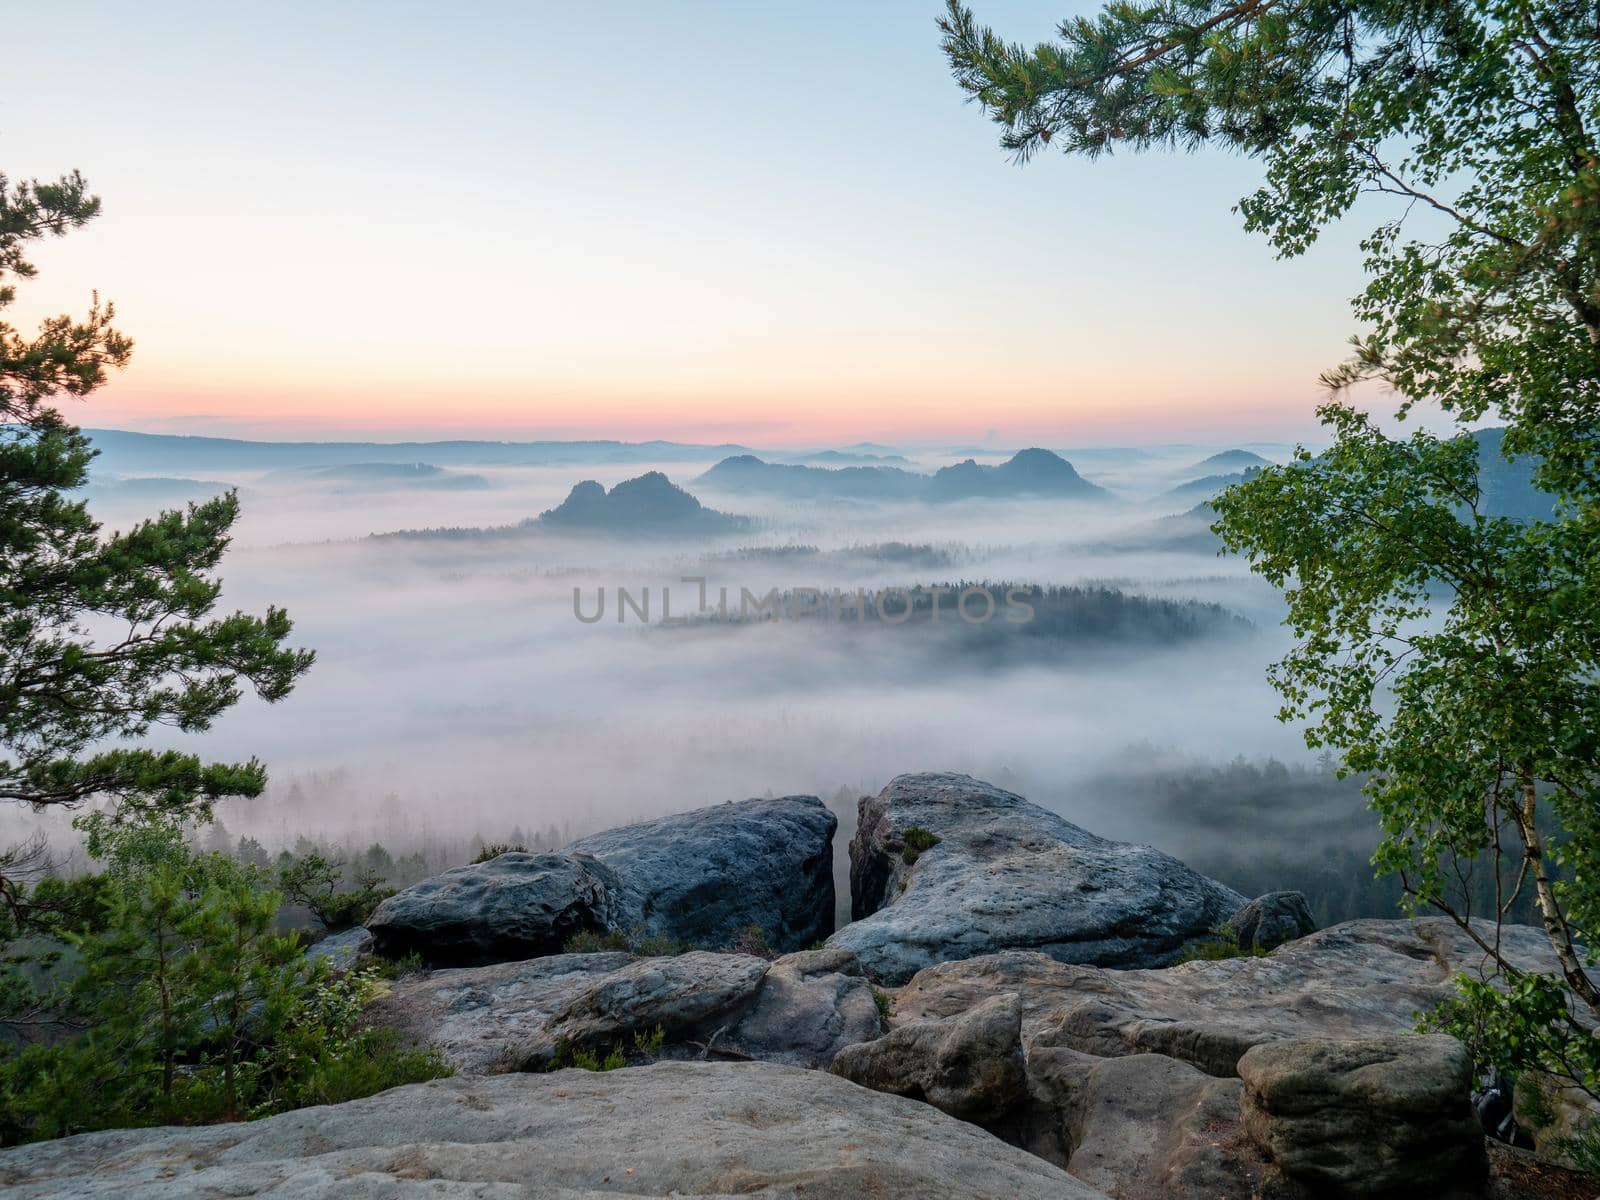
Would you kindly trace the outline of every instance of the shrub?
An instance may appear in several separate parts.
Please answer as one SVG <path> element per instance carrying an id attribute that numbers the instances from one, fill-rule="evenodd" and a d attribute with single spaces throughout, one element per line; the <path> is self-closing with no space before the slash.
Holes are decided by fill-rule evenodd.
<path id="1" fill-rule="evenodd" d="M 284 894 L 289 900 L 304 906 L 327 931 L 340 931 L 363 923 L 381 901 L 394 894 L 394 889 L 386 887 L 375 871 L 364 868 L 355 871 L 349 887 L 345 886 L 345 867 L 342 858 L 313 853 L 289 860 L 279 870 L 279 883 Z"/>
<path id="2" fill-rule="evenodd" d="M 912 865 L 920 859 L 921 854 L 939 843 L 941 839 L 930 831 L 920 826 L 910 826 L 903 831 L 902 836 L 903 848 L 901 854 L 903 862 L 907 865 Z"/>
<path id="3" fill-rule="evenodd" d="M 602 931 L 584 930 L 569 937 L 563 946 L 563 953 L 625 952 L 644 957 L 674 957 L 703 947 L 690 943 L 682 942 L 664 935 L 646 933 L 643 929 L 636 927 L 629 931 L 613 930 Z"/>
<path id="4" fill-rule="evenodd" d="M 1245 947 L 1240 944 L 1236 934 L 1229 924 L 1225 923 L 1212 931 L 1208 938 L 1191 944 L 1185 948 L 1176 961 L 1180 964 L 1193 961 L 1217 961 L 1238 958 L 1264 957 L 1268 952 L 1258 946 Z"/>
<path id="5" fill-rule="evenodd" d="M 770 960 L 777 958 L 779 954 L 768 941 L 765 930 L 758 924 L 752 922 L 724 948 L 730 953 L 744 954 Z"/>
<path id="6" fill-rule="evenodd" d="M 435 1051 L 405 1048 L 390 1030 L 362 1028 L 361 1013 L 380 985 L 376 965 L 334 977 L 323 964 L 307 970 L 297 938 L 274 932 L 281 896 L 267 885 L 267 873 L 216 853 L 194 854 L 184 847 L 179 828 L 100 829 L 91 835 L 91 849 L 104 860 L 109 902 L 104 929 L 69 935 L 79 968 L 75 979 L 29 995 L 8 986 L 0 998 L 16 1015 L 47 1018 L 58 1032 L 57 1041 L 0 1049 L 0 1140 L 8 1144 L 107 1128 L 238 1119 L 315 1103 L 335 1102 L 450 1072 Z"/>
<path id="7" fill-rule="evenodd" d="M 552 1070 L 570 1067 L 595 1072 L 606 1072 L 619 1069 L 629 1065 L 642 1065 L 658 1058 L 665 1041 L 664 1027 L 659 1024 L 650 1032 L 636 1031 L 631 1039 L 631 1052 L 625 1049 L 623 1042 L 614 1043 L 602 1057 L 598 1049 L 590 1050 L 573 1047 L 565 1038 L 559 1039 L 551 1063 Z"/>
<path id="8" fill-rule="evenodd" d="M 484 846 L 471 861 L 474 864 L 486 863 L 506 853 L 529 853 L 528 847 L 521 844 L 496 843 Z"/>

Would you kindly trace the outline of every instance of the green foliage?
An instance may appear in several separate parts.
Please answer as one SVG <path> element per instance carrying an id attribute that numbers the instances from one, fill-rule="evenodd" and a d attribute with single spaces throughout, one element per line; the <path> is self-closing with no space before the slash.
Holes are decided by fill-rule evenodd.
<path id="1" fill-rule="evenodd" d="M 487 863 L 503 854 L 510 853 L 529 853 L 528 848 L 524 845 L 519 844 L 497 843 L 484 846 L 470 861 L 475 864 Z"/>
<path id="2" fill-rule="evenodd" d="M 665 1042 L 665 1028 L 659 1024 L 650 1031 L 635 1031 L 631 1040 L 631 1050 L 626 1050 L 622 1042 L 615 1043 L 602 1055 L 598 1049 L 590 1050 L 574 1047 L 564 1039 L 558 1041 L 550 1069 L 575 1068 L 595 1072 L 608 1072 L 632 1065 L 642 1065 L 658 1058 Z"/>
<path id="3" fill-rule="evenodd" d="M 435 1052 L 403 1048 L 389 1031 L 361 1028 L 360 1011 L 378 985 L 373 968 L 331 978 L 325 967 L 307 968 L 297 939 L 274 932 L 281 898 L 261 868 L 241 865 L 221 854 L 189 852 L 176 823 L 139 826 L 89 821 L 91 843 L 102 860 L 108 910 L 101 927 L 67 935 L 79 969 L 73 978 L 30 996 L 17 989 L 0 990 L 1 1018 L 21 1016 L 50 1036 L 0 1049 L 0 1140 L 10 1143 L 113 1127 L 226 1120 L 307 1104 L 333 1102 L 445 1072 Z"/>
<path id="4" fill-rule="evenodd" d="M 312 661 L 312 654 L 284 646 L 292 627 L 284 611 L 271 607 L 264 616 L 214 615 L 221 584 L 214 574 L 239 509 L 232 493 L 179 512 L 166 512 L 107 537 L 72 492 L 85 484 L 93 452 L 86 438 L 50 405 L 55 396 L 86 396 L 129 360 L 133 343 L 113 327 L 114 309 L 96 299 L 85 318 L 48 317 L 31 340 L 0 320 L 0 799 L 35 805 L 74 805 L 93 798 L 111 799 L 119 816 L 164 813 L 208 815 L 219 798 L 258 795 L 266 778 L 260 762 L 206 763 L 194 754 L 118 745 L 163 724 L 188 732 L 203 731 L 250 686 L 268 702 L 283 698 Z M 37 273 L 25 256 L 30 242 L 81 227 L 97 215 L 101 205 L 75 173 L 54 183 L 0 181 L 0 313 L 16 300 L 16 282 Z M 0 878 L 0 899 L 16 910 L 16 888 Z"/>
<path id="5" fill-rule="evenodd" d="M 298 858 L 292 856 L 280 866 L 278 874 L 279 884 L 286 898 L 307 908 L 326 930 L 337 931 L 351 928 L 363 922 L 383 899 L 394 894 L 371 869 L 362 866 L 353 872 L 353 878 L 346 884 L 347 873 L 343 859 L 314 852 Z"/>
<path id="6" fill-rule="evenodd" d="M 414 950 L 397 958 L 389 958 L 382 955 L 375 956 L 372 966 L 381 979 L 397 979 L 408 975 L 420 973 L 427 969 L 425 962 L 419 951 Z"/>
<path id="7" fill-rule="evenodd" d="M 778 951 L 771 945 L 763 928 L 758 923 L 751 923 L 723 949 L 730 953 L 743 954 L 770 960 L 778 958 Z"/>
<path id="8" fill-rule="evenodd" d="M 644 957 L 675 957 L 704 947 L 674 939 L 665 935 L 648 933 L 641 928 L 636 927 L 627 931 L 617 930 L 597 931 L 585 930 L 572 935 L 563 946 L 563 953 L 625 952 Z"/>
<path id="9" fill-rule="evenodd" d="M 891 1001 L 888 994 L 874 984 L 871 988 L 872 997 L 880 1019 L 887 1020 L 890 1015 L 892 1007 Z"/>
<path id="10" fill-rule="evenodd" d="M 1576 1007 L 1600 1016 L 1600 991 L 1590 973 L 1600 946 L 1600 141 L 1600 39 L 1591 10 L 1559 0 L 1450 0 L 1420 7 L 1365 0 L 1153 0 L 1063 22 L 1057 41 L 1029 49 L 1004 43 L 950 0 L 943 43 L 959 83 L 1003 126 L 1002 143 L 1023 158 L 1048 144 L 1092 156 L 1117 146 L 1221 144 L 1263 160 L 1266 181 L 1240 204 L 1247 228 L 1264 232 L 1284 256 L 1302 253 L 1326 226 L 1364 201 L 1383 205 L 1381 221 L 1362 243 L 1368 283 L 1352 304 L 1362 327 L 1352 358 L 1323 377 L 1335 394 L 1365 381 L 1392 388 L 1403 420 L 1417 404 L 1437 408 L 1455 430 L 1395 437 L 1338 397 L 1318 410 L 1334 444 L 1319 455 L 1301 449 L 1287 466 L 1268 466 L 1213 501 L 1223 542 L 1284 591 L 1295 645 L 1271 673 L 1287 719 L 1307 722 L 1307 740 L 1362 776 L 1385 835 L 1373 861 L 1399 879 L 1408 904 L 1445 910 L 1484 950 L 1506 991 L 1464 981 L 1461 1001 L 1440 1016 L 1488 1058 L 1545 1064 L 1585 1089 L 1595 1086 L 1591 1037 L 1576 1027 Z M 1504 922 L 1531 893 L 1561 969 L 1559 976 L 1529 976 L 1504 958 L 1491 929 L 1470 923 L 1476 912 Z M 1484 452 L 1526 458 L 1554 510 L 1511 517 L 1486 512 Z M 1494 886 L 1488 907 L 1469 905 L 1479 867 Z M 1473 433 L 1487 419 L 1505 427 L 1496 438 Z"/>
<path id="11" fill-rule="evenodd" d="M 626 951 L 632 951 L 632 943 L 626 933 L 620 930 L 597 931 L 593 930 L 582 930 L 568 938 L 563 947 L 563 953 L 581 954 Z"/>
<path id="12" fill-rule="evenodd" d="M 930 831 L 920 826 L 910 826 L 903 831 L 901 837 L 904 846 L 901 853 L 902 861 L 907 865 L 911 865 L 918 861 L 922 853 L 938 844 L 941 839 Z"/>
<path id="13" fill-rule="evenodd" d="M 1257 946 L 1247 947 L 1241 946 L 1236 933 L 1230 924 L 1226 922 L 1211 932 L 1211 936 L 1191 944 L 1185 948 L 1176 961 L 1180 963 L 1195 961 L 1219 961 L 1237 958 L 1265 957 L 1267 951 Z"/>

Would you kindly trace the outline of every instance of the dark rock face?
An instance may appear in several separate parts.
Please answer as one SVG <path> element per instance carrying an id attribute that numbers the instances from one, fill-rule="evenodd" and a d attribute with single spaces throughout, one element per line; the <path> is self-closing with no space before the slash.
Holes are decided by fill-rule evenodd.
<path id="1" fill-rule="evenodd" d="M 385 1091 L 367 1098 L 238 1124 L 95 1133 L 0 1153 L 0 1188 L 13 1200 L 179 1200 L 234 1196 L 369 1200 L 479 1200 L 512 1196 L 543 1200 L 594 1200 L 598 1197 L 758 1196 L 803 1200 L 1103 1200 L 1103 1195 L 1051 1165 L 922 1103 L 864 1090 L 832 1075 L 763 1063 L 663 1063 L 602 1074 L 570 1069 L 547 1075 L 460 1076 Z"/>
<path id="2" fill-rule="evenodd" d="M 833 931 L 832 839 L 838 822 L 817 797 L 793 796 L 718 805 L 608 831 L 573 843 L 567 853 L 590 854 L 621 880 L 612 927 L 671 938 L 689 944 L 713 947 L 726 946 L 755 924 L 775 950 L 792 951 L 806 948 Z"/>
<path id="3" fill-rule="evenodd" d="M 1315 932 L 1315 924 L 1304 895 L 1296 891 L 1274 891 L 1247 902 L 1229 920 L 1228 924 L 1242 949 L 1269 951 L 1284 943 Z"/>
<path id="4" fill-rule="evenodd" d="M 583 840 L 557 854 L 505 854 L 487 863 L 456 868 L 412 886 L 383 902 L 367 922 L 381 952 L 397 957 L 415 950 L 434 965 L 480 965 L 560 953 L 571 936 L 585 930 L 658 936 L 691 946 L 724 947 L 755 925 L 774 950 L 798 950 L 825 938 L 833 929 L 832 837 L 838 822 L 818 798 L 798 796 L 728 803 L 613 830 Z"/>
<path id="5" fill-rule="evenodd" d="M 615 929 L 620 882 L 612 869 L 587 855 L 507 853 L 485 863 L 457 867 L 408 888 L 382 902 L 366 922 L 380 952 L 396 958 L 415 951 L 432 964 L 474 964 L 527 958 L 560 952 L 567 940 L 579 932 Z"/>
<path id="6" fill-rule="evenodd" d="M 999 995 L 978 1005 L 969 1012 L 947 1020 L 912 1023 L 899 1026 L 883 1038 L 845 1047 L 833 1058 L 831 1071 L 873 1090 L 920 1098 L 951 1115 L 980 1122 L 996 1122 L 1017 1106 L 1027 1088 L 1020 1034 L 1020 1011 L 1016 995 Z"/>
<path id="7" fill-rule="evenodd" d="M 1482 1182 L 1486 1169 L 1483 1132 L 1471 1107 L 1472 1063 L 1464 1047 L 1453 1038 L 1437 1035 L 1358 1040 L 1294 1039 L 1256 1046 L 1240 1060 L 1243 1126 L 1250 1139 L 1290 1178 L 1339 1196 L 1438 1195 Z"/>
<path id="8" fill-rule="evenodd" d="M 1160 851 L 1102 839 L 1015 795 L 962 774 L 922 774 L 899 776 L 878 795 L 860 801 L 858 831 L 851 844 L 852 911 L 857 920 L 833 936 L 828 945 L 855 951 L 868 973 L 896 985 L 929 965 L 1017 948 L 1037 950 L 1065 962 L 1125 967 L 1156 967 L 1172 962 L 1190 941 L 1203 938 L 1243 905 L 1245 898 Z M 940 840 L 907 864 L 905 833 L 914 827 L 928 830 Z"/>

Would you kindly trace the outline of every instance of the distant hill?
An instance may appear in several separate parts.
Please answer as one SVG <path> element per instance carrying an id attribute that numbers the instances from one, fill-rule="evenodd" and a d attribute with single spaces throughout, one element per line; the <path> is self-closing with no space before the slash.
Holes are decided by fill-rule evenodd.
<path id="1" fill-rule="evenodd" d="M 1190 502 L 1207 500 L 1216 495 L 1228 486 L 1245 481 L 1258 471 L 1260 467 L 1253 467 L 1244 471 L 1226 474 L 1216 474 L 1190 480 L 1171 489 L 1162 498 Z"/>
<path id="2" fill-rule="evenodd" d="M 1260 455 L 1250 451 L 1241 449 L 1231 449 L 1213 455 L 1193 465 L 1189 470 L 1204 475 L 1235 473 L 1269 464 L 1269 460 Z"/>
<path id="3" fill-rule="evenodd" d="M 335 489 L 340 491 L 415 490 L 437 490 L 450 491 L 487 489 L 491 486 L 489 480 L 481 475 L 450 470 L 423 462 L 403 463 L 388 463 L 384 462 L 301 468 L 281 473 L 281 477 L 340 485 Z"/>
<path id="4" fill-rule="evenodd" d="M 84 430 L 100 455 L 96 467 L 113 472 L 131 474 L 192 471 L 198 468 L 273 469 L 323 465 L 409 464 L 476 465 L 553 465 L 602 462 L 625 463 L 705 462 L 748 450 L 736 444 L 701 444 L 652 441 L 633 443 L 609 440 L 520 442 L 464 440 L 383 443 L 375 442 L 257 441 L 227 438 L 179 436 L 101 429 Z"/>
<path id="5" fill-rule="evenodd" d="M 209 499 L 233 489 L 233 484 L 218 481 L 158 476 L 145 476 L 123 479 L 101 476 L 95 472 L 85 490 L 89 498 L 101 500 L 133 501 L 152 504 L 182 504 Z"/>
<path id="6" fill-rule="evenodd" d="M 928 484 L 928 477 L 894 467 L 864 466 L 833 468 L 768 462 L 754 455 L 747 454 L 727 457 L 699 477 L 697 483 L 726 492 L 811 500 L 832 499 L 909 500 L 920 499 Z"/>
<path id="7" fill-rule="evenodd" d="M 908 464 L 908 460 L 901 454 L 876 454 L 826 450 L 813 453 L 781 456 L 786 461 L 802 464 L 817 464 L 831 466 L 846 465 L 889 464 L 893 465 Z"/>
<path id="8" fill-rule="evenodd" d="M 754 455 L 732 456 L 718 463 L 696 481 L 725 492 L 811 500 L 838 499 L 945 501 L 979 497 L 996 498 L 1039 496 L 1104 500 L 1111 494 L 1084 480 L 1068 462 L 1047 449 L 1023 449 L 1006 462 L 992 467 L 970 460 L 941 469 L 930 476 L 893 467 L 874 466 L 827 468 L 768 462 Z"/>
<path id="9" fill-rule="evenodd" d="M 932 476 L 928 486 L 927 498 L 942 501 L 979 497 L 1000 498 L 1040 496 L 1101 500 L 1111 498 L 1109 492 L 1083 479 L 1067 461 L 1051 451 L 1038 448 L 1019 450 L 1009 461 L 993 466 L 981 465 L 972 459 L 941 469 Z"/>
<path id="10" fill-rule="evenodd" d="M 609 492 L 599 483 L 588 479 L 576 485 L 560 505 L 541 514 L 531 525 L 554 532 L 576 532 L 624 535 L 732 534 L 750 530 L 750 519 L 709 509 L 658 471 L 653 471 L 617 484 Z"/>
<path id="11" fill-rule="evenodd" d="M 1537 489 L 1532 482 L 1533 463 L 1526 459 L 1506 459 L 1502 452 L 1504 429 L 1494 428 L 1473 433 L 1479 449 L 1480 510 L 1489 514 L 1507 516 L 1522 520 L 1548 520 L 1553 516 L 1555 501 L 1552 496 Z"/>

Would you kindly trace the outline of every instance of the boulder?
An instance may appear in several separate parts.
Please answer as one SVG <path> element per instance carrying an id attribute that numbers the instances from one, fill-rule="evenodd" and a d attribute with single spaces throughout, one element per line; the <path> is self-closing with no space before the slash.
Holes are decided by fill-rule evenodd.
<path id="1" fill-rule="evenodd" d="M 800 951 L 827 937 L 833 931 L 834 887 L 832 869 L 832 840 L 838 821 L 817 797 L 791 796 L 722 804 L 615 829 L 580 840 L 568 852 L 588 854 L 612 870 L 621 881 L 613 927 L 709 948 L 726 947 L 755 925 L 771 947 L 779 951 Z"/>
<path id="2" fill-rule="evenodd" d="M 854 950 L 871 976 L 898 985 L 926 966 L 1012 949 L 1036 950 L 1062 962 L 1123 967 L 1156 967 L 1173 962 L 1190 942 L 1205 938 L 1245 903 L 1244 897 L 1157 850 L 1103 839 L 1014 794 L 961 774 L 921 774 L 896 777 L 878 796 L 860 800 L 858 830 L 850 845 L 853 923 L 833 935 L 828 945 Z M 927 837 L 906 839 L 911 829 L 931 834 L 938 842 L 918 851 Z"/>
<path id="3" fill-rule="evenodd" d="M 373 955 L 376 940 L 368 929 L 359 926 L 336 934 L 331 934 L 306 948 L 304 958 L 308 966 L 314 966 L 320 962 L 326 962 L 330 970 L 340 972 L 351 970 Z"/>
<path id="4" fill-rule="evenodd" d="M 925 1104 L 873 1092 L 826 1073 L 758 1063 L 664 1063 L 638 1069 L 487 1077 L 462 1076 L 394 1089 L 345 1104 L 305 1109 L 246 1123 L 89 1134 L 0 1152 L 0 1188 L 14 1200 L 178 1200 L 270 1194 L 309 1200 L 382 1198 L 396 1200 L 538 1197 L 542 1200 L 590 1200 L 597 1197 L 756 1196 L 804 1200 L 1104 1200 L 1103 1195 L 1051 1165 Z"/>
<path id="5" fill-rule="evenodd" d="M 1116 1196 L 1160 1197 L 1164 1200 L 1253 1200 L 1262 1195 L 1267 1162 L 1241 1134 L 1239 1106 L 1240 1080 L 1214 1078 L 1165 1055 L 1141 1054 L 1102 1059 L 1061 1048 L 1037 1048 L 1028 1056 L 1031 1119 L 1021 1126 L 1019 1144 L 1052 1161 L 1068 1165 L 1071 1175 Z"/>
<path id="6" fill-rule="evenodd" d="M 1370 1038 L 1411 1031 L 1417 1014 L 1456 994 L 1454 976 L 1480 970 L 1484 959 L 1478 947 L 1447 918 L 1361 920 L 1337 924 L 1282 946 L 1267 956 L 1191 962 L 1162 970 L 1110 970 L 1060 963 L 1040 953 L 1010 952 L 933 966 L 892 992 L 894 1023 L 955 1015 L 996 994 L 1017 993 L 1022 1008 L 1025 1043 L 1066 1047 L 1106 1058 L 1150 1051 L 1179 1059 L 1215 1076 L 1234 1077 L 1240 1056 L 1259 1043 L 1299 1037 Z M 1542 929 L 1508 925 L 1501 933 L 1502 947 L 1522 969 L 1549 971 L 1557 967 Z"/>
<path id="7" fill-rule="evenodd" d="M 566 1049 L 604 1054 L 616 1046 L 629 1052 L 636 1034 L 648 1038 L 659 1025 L 665 1040 L 658 1053 L 671 1057 L 757 1058 L 809 1067 L 825 1066 L 843 1045 L 879 1036 L 882 1026 L 871 991 L 848 955 L 832 952 L 791 955 L 771 963 L 751 956 L 696 952 L 674 957 L 642 958 L 613 953 L 554 955 L 516 963 L 438 971 L 399 980 L 367 1009 L 369 1020 L 398 1030 L 408 1043 L 436 1045 L 456 1071 L 479 1073 L 548 1069 Z"/>
<path id="8" fill-rule="evenodd" d="M 1290 1039 L 1254 1047 L 1240 1059 L 1242 1125 L 1249 1138 L 1288 1177 L 1332 1194 L 1348 1196 L 1439 1195 L 1480 1186 L 1487 1170 L 1483 1132 L 1471 1107 L 1472 1062 L 1464 1047 L 1452 1037 L 1433 1035 L 1368 1039 Z"/>
<path id="9" fill-rule="evenodd" d="M 488 862 L 455 868 L 404 890 L 380 904 L 367 923 L 381 952 L 396 957 L 415 951 L 432 965 L 480 965 L 561 953 L 573 935 L 587 931 L 660 939 L 689 947 L 724 948 L 756 928 L 767 944 L 780 951 L 804 949 L 826 937 L 833 928 L 832 836 L 838 821 L 816 797 L 799 796 L 732 802 L 616 829 L 587 838 L 556 854 L 506 853 Z"/>
<path id="10" fill-rule="evenodd" d="M 1284 943 L 1314 932 L 1316 927 L 1304 895 L 1296 891 L 1274 891 L 1251 900 L 1230 917 L 1227 925 L 1242 950 L 1270 951 Z"/>
<path id="11" fill-rule="evenodd" d="M 862 975 L 854 956 L 844 951 L 824 950 L 793 953 L 773 962 L 762 979 L 749 1011 L 721 1037 L 713 1031 L 711 1049 L 716 1053 L 809 1067 L 826 1067 L 843 1047 L 880 1037 L 884 1025 L 870 984 Z"/>
<path id="12" fill-rule="evenodd" d="M 604 931 L 617 928 L 619 881 L 614 870 L 588 855 L 507 853 L 486 862 L 457 867 L 418 883 L 383 901 L 366 921 L 380 952 L 394 958 L 417 952 L 429 963 L 465 965 L 523 959 L 560 952 L 569 939 L 582 931 Z"/>
<path id="13" fill-rule="evenodd" d="M 882 1038 L 845 1047 L 833 1059 L 831 1071 L 873 1090 L 923 1099 L 940 1110 L 963 1119 L 994 1123 L 1012 1111 L 1027 1091 L 1020 1035 L 1020 1009 L 1015 995 L 999 995 L 979 1004 L 967 1013 L 941 1021 L 924 1021 L 901 1025 Z"/>

